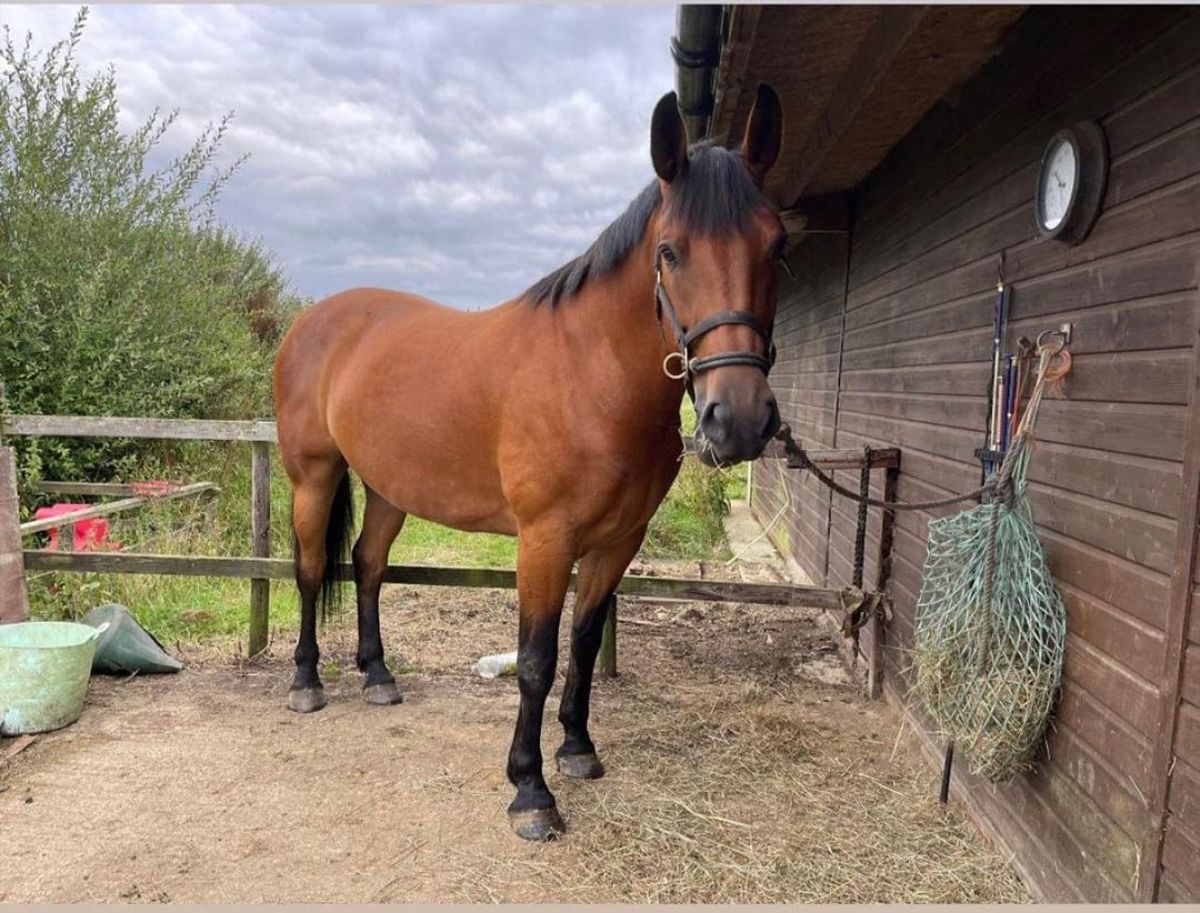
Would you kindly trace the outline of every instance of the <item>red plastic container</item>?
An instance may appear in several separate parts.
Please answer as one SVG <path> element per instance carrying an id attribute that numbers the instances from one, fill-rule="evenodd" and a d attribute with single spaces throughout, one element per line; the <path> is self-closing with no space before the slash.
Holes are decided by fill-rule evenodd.
<path id="1" fill-rule="evenodd" d="M 106 518 L 93 518 L 76 521 L 73 525 L 75 551 L 84 551 L 102 549 L 106 547 L 109 528 Z M 38 508 L 35 512 L 35 519 L 54 518 L 93 506 L 86 503 L 58 503 L 46 507 Z M 53 528 L 48 531 L 49 539 L 48 550 L 57 550 L 59 546 L 59 528 Z"/>

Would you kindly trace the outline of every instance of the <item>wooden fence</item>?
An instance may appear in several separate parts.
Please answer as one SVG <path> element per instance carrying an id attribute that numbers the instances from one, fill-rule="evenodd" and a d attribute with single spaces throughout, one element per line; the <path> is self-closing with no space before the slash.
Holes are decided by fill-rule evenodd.
<path id="1" fill-rule="evenodd" d="M 97 437 L 249 442 L 251 449 L 251 555 L 247 557 L 191 556 L 94 551 L 83 552 L 20 548 L 20 536 L 36 531 L 68 525 L 81 518 L 140 506 L 146 499 L 136 497 L 22 525 L 17 522 L 15 479 L 10 450 L 0 447 L 0 589 L 10 580 L 13 593 L 9 613 L 20 613 L 25 599 L 22 569 L 64 572 L 150 574 L 242 578 L 251 581 L 248 651 L 252 657 L 267 647 L 270 581 L 293 578 L 293 561 L 270 556 L 270 447 L 277 437 L 273 421 L 223 421 L 98 417 L 25 415 L 0 418 L 0 442 L 5 436 Z M 617 589 L 624 596 L 659 599 L 749 603 L 817 608 L 837 616 L 845 609 L 845 590 L 788 584 L 728 582 L 628 574 Z M 447 586 L 513 589 L 516 584 L 515 570 L 415 565 L 388 565 L 384 582 L 426 586 Z M 133 487 L 121 484 L 54 482 L 45 486 L 59 493 L 133 494 Z M 862 451 L 810 452 L 810 458 L 825 469 L 862 467 Z M 608 621 L 601 659 L 603 671 L 615 675 L 615 614 Z M 174 490 L 170 496 L 178 497 L 213 490 L 213 483 L 197 483 Z M 891 451 L 873 458 L 872 467 L 896 467 L 899 455 Z M 338 565 L 339 579 L 353 580 L 352 564 Z M 876 681 L 875 662 L 869 662 L 871 682 Z M 5 620 L 5 604 L 0 604 L 0 621 Z"/>
<path id="2" fill-rule="evenodd" d="M 275 422 L 266 421 L 221 421 L 103 417 L 26 415 L 0 418 L 0 441 L 5 436 L 78 437 L 128 438 L 250 442 L 251 447 L 251 555 L 256 559 L 270 558 L 270 444 L 276 440 Z M 55 558 L 59 559 L 53 569 L 67 571 L 92 571 L 86 559 L 101 556 L 114 561 L 105 570 L 111 573 L 180 573 L 172 568 L 173 561 L 193 561 L 185 556 L 143 556 L 127 553 L 84 553 L 25 550 L 22 557 L 25 568 L 47 567 L 41 562 Z M 223 574 L 250 578 L 250 612 L 248 647 L 251 656 L 261 652 L 267 645 L 269 613 L 269 577 L 250 567 L 250 573 Z M 65 515 L 24 525 L 20 531 L 22 535 L 42 529 L 73 523 L 84 515 L 97 516 L 113 510 L 114 505 L 108 504 L 90 512 Z M 124 503 L 130 508 L 141 506 L 146 499 L 131 498 Z M 155 557 L 160 565 L 148 570 L 142 558 Z M 211 486 L 211 482 L 188 487 L 190 495 Z"/>

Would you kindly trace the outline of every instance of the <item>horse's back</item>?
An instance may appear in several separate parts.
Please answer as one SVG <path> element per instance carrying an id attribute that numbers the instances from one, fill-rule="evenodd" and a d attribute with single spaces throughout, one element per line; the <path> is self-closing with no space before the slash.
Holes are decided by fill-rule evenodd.
<path id="1" fill-rule="evenodd" d="M 439 313 L 448 317 L 456 313 L 450 308 L 418 295 L 380 288 L 363 287 L 342 291 L 318 301 L 301 313 L 287 333 L 280 348 L 280 357 L 285 359 L 290 348 L 315 345 L 326 350 L 334 349 L 347 340 L 356 337 L 374 324 L 395 320 L 422 313 Z"/>
<path id="2" fill-rule="evenodd" d="M 312 394 L 306 384 L 336 368 L 338 357 L 352 357 L 352 351 L 366 334 L 419 317 L 431 317 L 451 321 L 458 312 L 421 296 L 380 288 L 356 288 L 334 294 L 315 303 L 302 312 L 285 335 L 276 358 L 275 375 L 277 405 L 281 394 L 285 396 L 294 391 L 306 396 Z"/>

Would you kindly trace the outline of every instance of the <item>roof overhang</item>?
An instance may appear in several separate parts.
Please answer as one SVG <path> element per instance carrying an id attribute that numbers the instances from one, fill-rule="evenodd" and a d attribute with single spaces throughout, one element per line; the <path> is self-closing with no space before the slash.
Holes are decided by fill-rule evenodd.
<path id="1" fill-rule="evenodd" d="M 784 141 L 779 160 L 768 176 L 765 190 L 781 207 L 804 209 L 810 197 L 822 201 L 825 211 L 830 198 L 859 184 L 928 110 L 999 52 L 1005 35 L 1027 6 L 814 6 L 726 6 L 720 56 L 714 81 L 715 104 L 707 125 L 707 135 L 723 145 L 735 145 L 742 135 L 758 82 L 768 82 L 777 90 L 784 108 Z"/>

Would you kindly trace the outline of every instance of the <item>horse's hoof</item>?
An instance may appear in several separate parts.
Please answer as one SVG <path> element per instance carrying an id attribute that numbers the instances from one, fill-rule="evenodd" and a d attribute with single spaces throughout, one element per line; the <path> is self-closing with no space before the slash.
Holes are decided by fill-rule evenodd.
<path id="1" fill-rule="evenodd" d="M 595 753 L 585 754 L 562 754 L 556 756 L 558 770 L 565 776 L 576 779 L 593 780 L 601 778 L 605 772 L 603 765 Z"/>
<path id="2" fill-rule="evenodd" d="M 536 842 L 544 842 L 556 839 L 566 831 L 566 827 L 556 807 L 508 812 L 510 823 L 514 832 L 523 839 Z"/>
<path id="3" fill-rule="evenodd" d="M 309 713 L 317 711 L 327 705 L 322 686 L 305 688 L 298 688 L 290 690 L 288 696 L 288 708 L 294 712 L 303 713 Z"/>
<path id="4" fill-rule="evenodd" d="M 403 701 L 403 695 L 395 681 L 364 686 L 362 694 L 364 701 L 370 704 L 383 706 L 399 704 Z"/>

